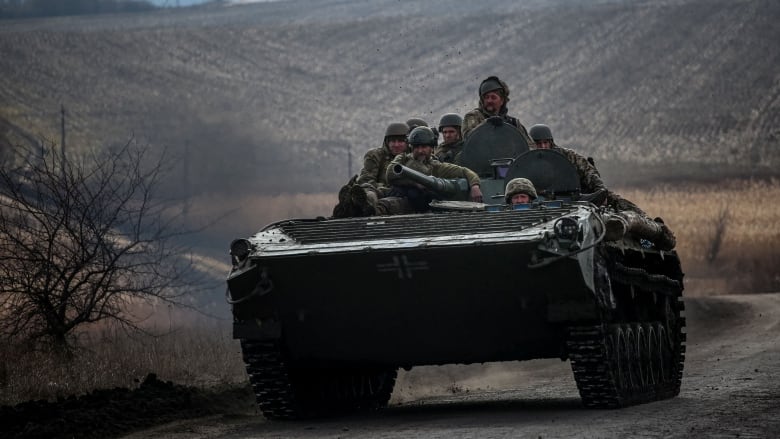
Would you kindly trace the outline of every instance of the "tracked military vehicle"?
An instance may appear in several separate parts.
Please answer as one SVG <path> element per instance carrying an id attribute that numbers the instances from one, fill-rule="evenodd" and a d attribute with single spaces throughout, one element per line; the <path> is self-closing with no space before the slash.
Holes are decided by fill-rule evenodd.
<path id="1" fill-rule="evenodd" d="M 506 160 L 507 148 L 490 151 L 491 145 L 478 145 L 489 152 L 464 151 L 474 169 L 479 169 L 485 187 L 499 188 L 512 177 L 523 176 L 532 180 L 544 201 L 508 207 L 502 198 L 486 203 L 434 201 L 431 213 L 335 219 L 289 219 L 268 225 L 251 238 L 234 240 L 230 249 L 233 267 L 228 277 L 228 297 L 234 316 L 234 337 L 240 339 L 246 366 L 260 409 L 267 418 L 292 419 L 387 405 L 400 367 L 554 358 L 569 359 L 585 407 L 615 408 L 672 397 L 679 393 L 684 360 L 683 275 L 677 253 L 659 250 L 652 243 L 629 234 L 618 240 L 606 242 L 603 209 L 583 199 L 574 167 L 558 153 L 517 145 L 508 151 L 518 156 Z M 438 190 L 457 190 L 458 184 L 418 175 L 419 180 Z"/>

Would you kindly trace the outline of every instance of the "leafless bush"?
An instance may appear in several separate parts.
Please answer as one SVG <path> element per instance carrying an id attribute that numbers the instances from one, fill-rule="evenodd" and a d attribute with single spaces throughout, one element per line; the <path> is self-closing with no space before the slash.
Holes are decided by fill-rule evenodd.
<path id="1" fill-rule="evenodd" d="M 95 154 L 67 160 L 53 148 L 43 158 L 19 146 L 17 165 L 0 168 L 0 329 L 0 335 L 8 339 L 24 339 L 36 344 L 46 342 L 65 350 L 71 346 L 73 330 L 80 326 L 108 319 L 128 327 L 136 327 L 137 318 L 127 306 L 138 301 L 176 302 L 186 285 L 191 262 L 180 255 L 187 253 L 174 241 L 184 233 L 166 211 L 167 206 L 155 197 L 155 190 L 164 171 L 165 155 L 154 157 L 148 148 L 131 141 L 117 148 L 107 148 Z"/>
<path id="2" fill-rule="evenodd" d="M 707 255 L 707 261 L 710 265 L 716 260 L 720 251 L 726 232 L 729 216 L 729 211 L 727 207 L 723 207 L 715 220 L 715 225 Z"/>

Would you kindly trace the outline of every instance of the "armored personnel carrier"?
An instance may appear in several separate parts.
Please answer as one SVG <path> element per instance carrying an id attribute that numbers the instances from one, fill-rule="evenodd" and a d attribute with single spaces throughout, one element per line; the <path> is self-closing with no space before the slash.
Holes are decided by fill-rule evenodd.
<path id="1" fill-rule="evenodd" d="M 473 155 L 486 187 L 503 188 L 504 181 L 521 175 L 532 180 L 545 201 L 508 207 L 502 197 L 494 203 L 433 202 L 431 213 L 335 219 L 290 219 L 268 225 L 252 237 L 233 241 L 230 250 L 233 266 L 228 278 L 228 298 L 234 317 L 234 337 L 240 340 L 247 369 L 260 409 L 268 419 L 293 419 L 387 405 L 400 367 L 555 358 L 569 360 L 585 407 L 614 408 L 673 397 L 679 393 L 684 360 L 683 276 L 678 256 L 630 234 L 609 242 L 605 240 L 604 209 L 582 199 L 575 168 L 557 152 L 518 147 L 518 155 L 505 161 L 504 152 Z M 438 190 L 459 186 L 424 176 L 413 177 Z M 396 171 L 411 176 L 405 168 Z"/>

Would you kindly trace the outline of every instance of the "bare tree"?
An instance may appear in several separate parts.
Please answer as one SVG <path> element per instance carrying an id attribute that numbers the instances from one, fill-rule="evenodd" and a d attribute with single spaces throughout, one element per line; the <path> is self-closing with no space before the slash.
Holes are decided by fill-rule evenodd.
<path id="1" fill-rule="evenodd" d="M 155 197 L 155 190 L 164 172 L 164 155 L 153 156 L 149 146 L 140 146 L 132 140 L 123 146 L 92 154 L 79 160 L 64 159 L 53 146 L 44 157 L 19 147 L 15 166 L 4 165 L 0 171 L 0 334 L 4 337 L 52 343 L 61 349 L 71 346 L 73 331 L 81 325 L 104 320 L 110 320 L 134 328 L 139 322 L 130 309 L 140 301 L 178 302 L 192 264 L 175 240 L 184 233 L 177 225 L 177 216 Z"/>

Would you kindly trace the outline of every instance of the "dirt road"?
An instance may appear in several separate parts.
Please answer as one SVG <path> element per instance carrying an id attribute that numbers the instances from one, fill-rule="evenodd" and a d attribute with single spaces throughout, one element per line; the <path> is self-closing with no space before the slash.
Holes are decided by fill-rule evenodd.
<path id="1" fill-rule="evenodd" d="M 258 413 L 235 413 L 192 420 L 184 420 L 125 436 L 129 439 L 156 438 L 267 438 L 271 437 L 330 438 L 421 438 L 612 437 L 714 437 L 767 438 L 780 436 L 780 325 L 780 294 L 725 296 L 687 300 L 688 336 L 687 356 L 681 394 L 674 399 L 617 410 L 589 410 L 581 407 L 568 362 L 554 360 L 472 366 L 416 368 L 400 376 L 390 407 L 379 412 L 309 422 L 268 422 Z"/>

